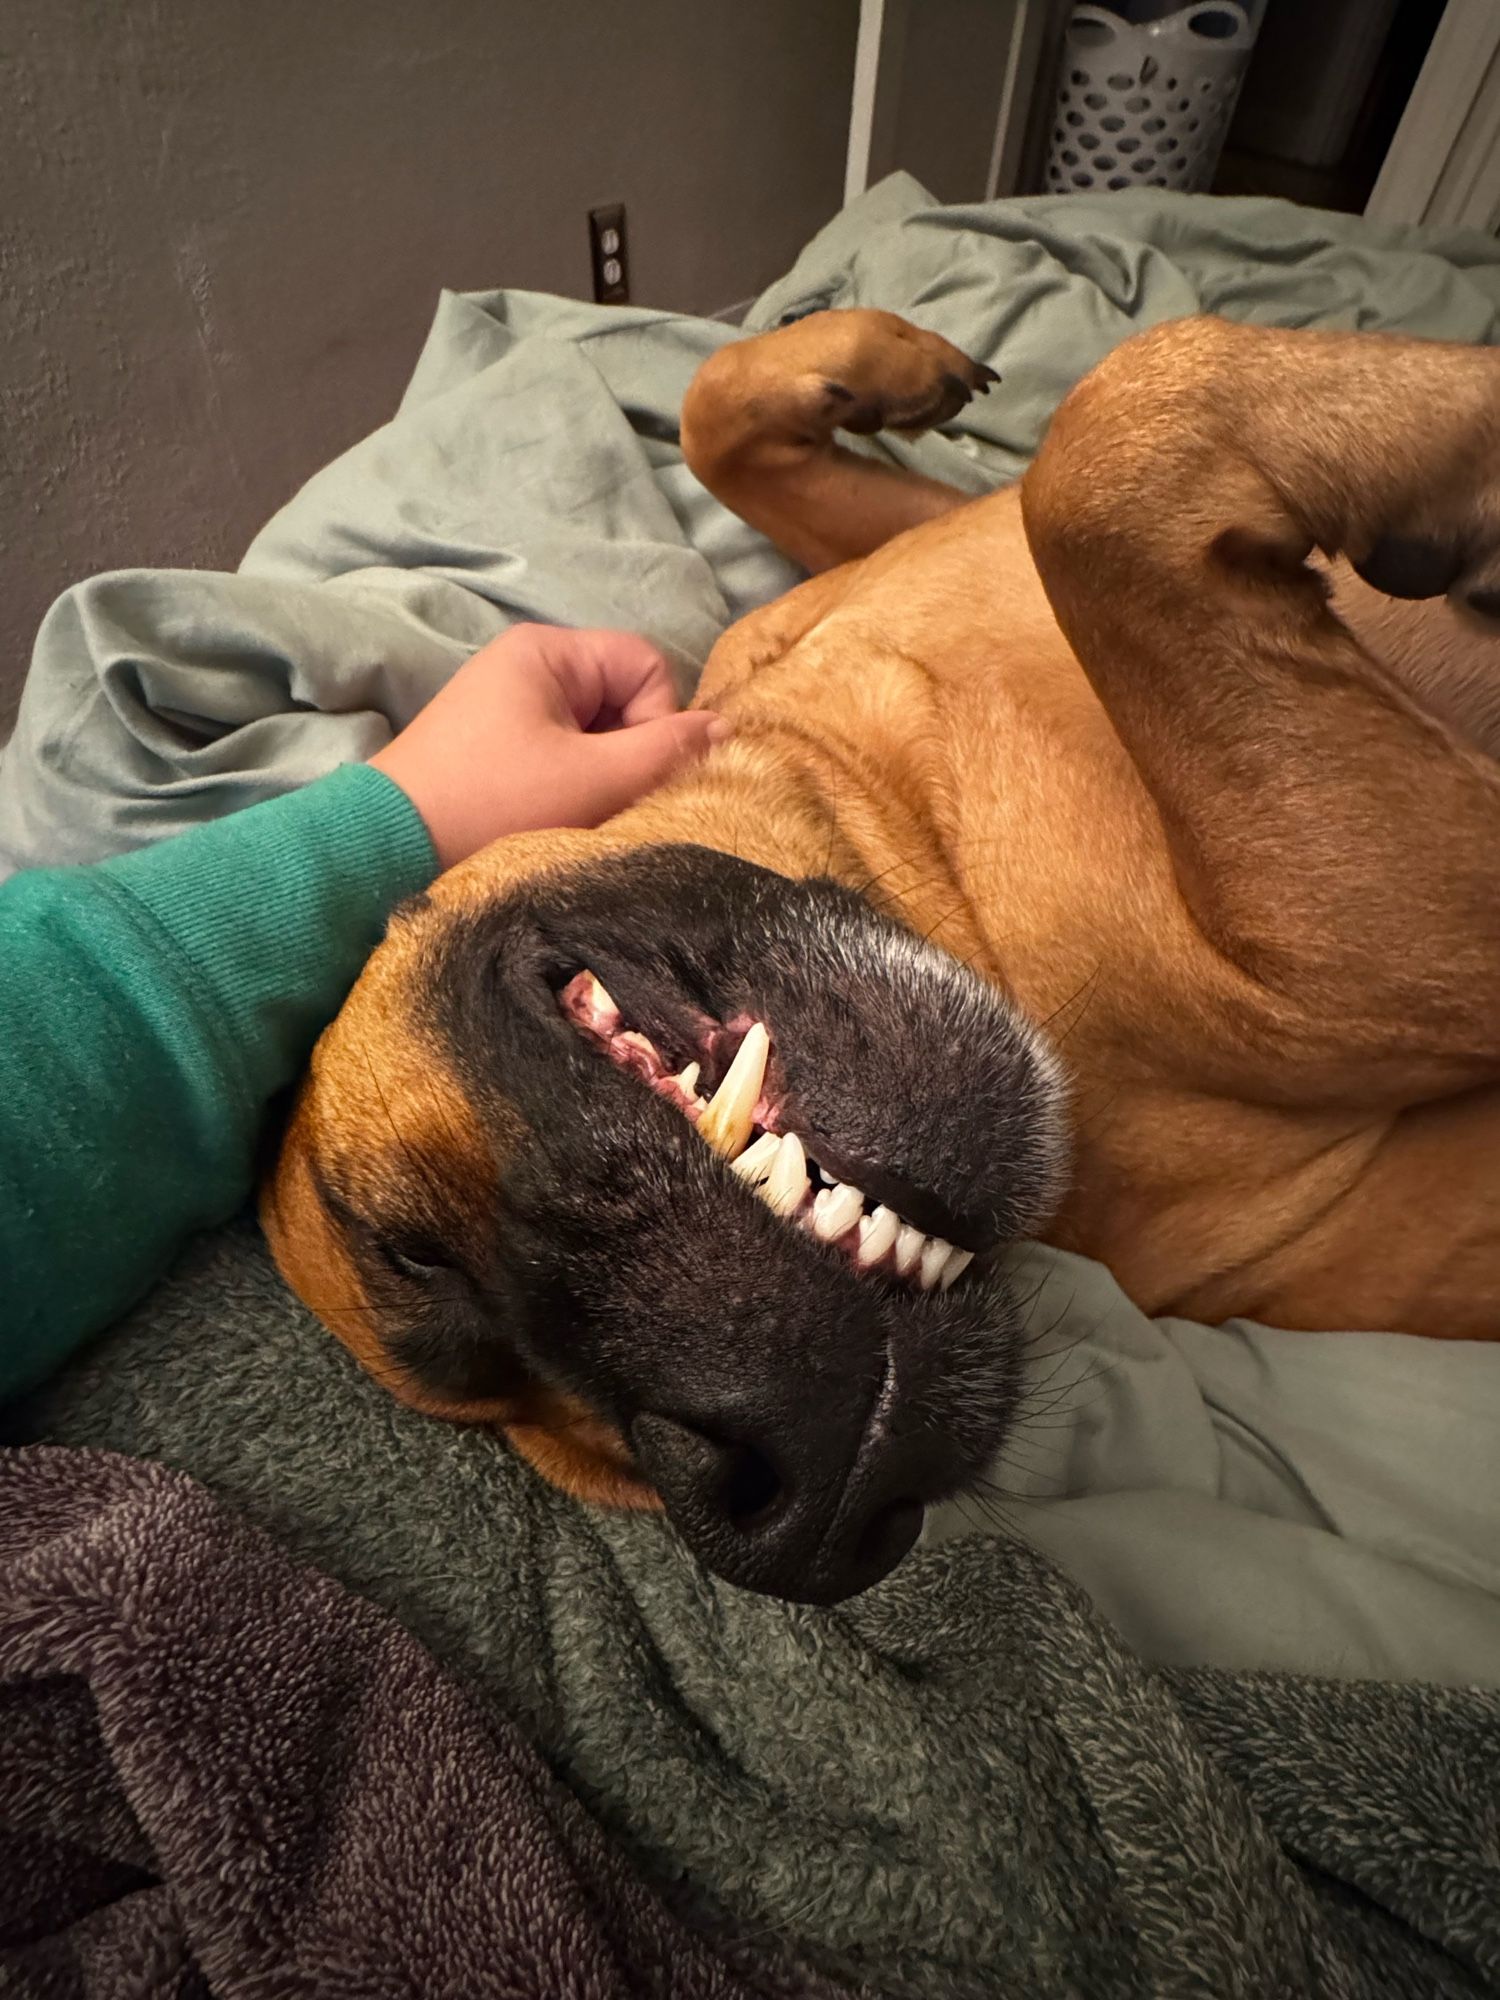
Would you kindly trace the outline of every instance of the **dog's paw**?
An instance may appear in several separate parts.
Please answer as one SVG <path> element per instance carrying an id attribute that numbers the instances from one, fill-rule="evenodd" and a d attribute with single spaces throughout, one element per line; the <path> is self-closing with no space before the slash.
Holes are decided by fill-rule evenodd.
<path id="1" fill-rule="evenodd" d="M 1387 401 L 1405 416 L 1384 439 L 1373 420 L 1368 451 L 1374 464 L 1354 466 L 1374 504 L 1369 514 L 1354 510 L 1368 546 L 1361 548 L 1356 530 L 1346 551 L 1362 580 L 1391 598 L 1423 600 L 1445 596 L 1453 609 L 1490 622 L 1500 618 L 1500 351 L 1414 341 L 1391 350 L 1402 372 Z M 1382 350 L 1372 341 L 1365 366 L 1379 368 Z"/>
<path id="2" fill-rule="evenodd" d="M 982 395 L 999 376 L 983 364 L 968 361 L 965 370 L 946 369 L 923 401 L 892 404 L 881 398 L 860 398 L 841 383 L 825 382 L 826 415 L 833 427 L 864 436 L 886 429 L 913 436 L 951 421 L 978 393 Z"/>
<path id="3" fill-rule="evenodd" d="M 872 310 L 821 314 L 829 335 L 829 351 L 813 387 L 817 419 L 824 427 L 866 436 L 884 429 L 914 435 L 950 421 L 976 396 L 1001 379 L 994 369 L 968 356 L 940 336 L 918 328 L 892 314 Z"/>
<path id="4" fill-rule="evenodd" d="M 1353 567 L 1365 582 L 1389 597 L 1422 600 L 1446 596 L 1457 609 L 1466 610 L 1489 623 L 1500 623 L 1500 534 L 1492 523 L 1476 523 L 1449 531 L 1382 534 Z"/>

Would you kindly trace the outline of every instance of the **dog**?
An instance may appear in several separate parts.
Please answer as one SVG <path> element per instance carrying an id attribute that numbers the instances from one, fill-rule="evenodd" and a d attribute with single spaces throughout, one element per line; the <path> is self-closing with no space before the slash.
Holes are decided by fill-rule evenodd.
<path id="1" fill-rule="evenodd" d="M 1500 662 L 1481 622 L 1500 614 L 1500 352 L 1374 335 L 1279 331 L 1200 318 L 1157 327 L 1112 352 L 1066 399 L 1021 484 L 975 500 L 839 443 L 837 436 L 944 424 L 993 378 L 946 342 L 881 311 L 826 312 L 723 348 L 695 376 L 681 413 L 684 456 L 704 485 L 810 571 L 809 580 L 724 634 L 700 689 L 736 730 L 702 765 L 599 829 L 506 838 L 403 907 L 310 1064 L 262 1208 L 284 1278 L 369 1370 L 417 1409 L 500 1427 L 542 1474 L 587 1501 L 662 1508 L 703 1564 L 738 1586 L 826 1605 L 870 1587 L 912 1547 L 927 1507 L 978 1477 L 1018 1398 L 1023 1326 L 1001 1253 L 1026 1234 L 1104 1261 L 1145 1312 L 1486 1339 L 1500 1332 Z"/>

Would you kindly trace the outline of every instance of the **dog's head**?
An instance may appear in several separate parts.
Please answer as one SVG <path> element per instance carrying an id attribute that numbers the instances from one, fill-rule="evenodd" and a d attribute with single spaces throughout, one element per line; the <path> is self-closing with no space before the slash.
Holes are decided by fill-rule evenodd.
<path id="1" fill-rule="evenodd" d="M 964 1488 L 994 1450 L 1017 1398 L 1020 1330 L 991 1265 L 998 1248 L 1039 1221 L 1060 1192 L 1059 1086 L 1035 1036 L 997 990 L 830 879 L 794 879 L 705 847 L 665 845 L 501 872 L 482 896 L 420 898 L 400 912 L 343 1012 L 318 1045 L 264 1208 L 281 1270 L 314 1311 L 399 1395 L 425 1409 L 499 1424 L 543 1472 L 587 1500 L 663 1507 L 700 1560 L 733 1583 L 791 1598 L 831 1603 L 883 1577 L 914 1543 L 927 1504 Z"/>

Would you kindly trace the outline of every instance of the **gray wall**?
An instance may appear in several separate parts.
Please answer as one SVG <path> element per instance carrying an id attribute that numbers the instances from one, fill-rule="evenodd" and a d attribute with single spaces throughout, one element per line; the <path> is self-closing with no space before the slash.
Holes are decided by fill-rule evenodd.
<path id="1" fill-rule="evenodd" d="M 0 738 L 4 734 L 37 623 L 51 597 L 79 575 L 124 564 L 224 566 L 307 475 L 390 413 L 441 289 L 510 285 L 589 295 L 585 210 L 616 198 L 627 202 L 635 301 L 708 312 L 748 296 L 779 272 L 840 200 L 859 0 L 205 0 L 0 0 Z"/>

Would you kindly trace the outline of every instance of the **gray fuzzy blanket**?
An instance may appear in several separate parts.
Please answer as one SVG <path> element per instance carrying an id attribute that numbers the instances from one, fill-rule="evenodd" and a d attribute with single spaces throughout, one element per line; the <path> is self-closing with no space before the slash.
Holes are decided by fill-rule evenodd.
<path id="1" fill-rule="evenodd" d="M 1500 1697 L 1493 1692 L 1148 1668 L 1062 1573 L 1015 1538 L 973 1536 L 915 1556 L 873 1593 L 831 1611 L 777 1605 L 706 1578 L 658 1521 L 583 1511 L 543 1484 L 491 1437 L 405 1412 L 287 1300 L 249 1226 L 200 1245 L 144 1311 L 10 1426 L 78 1443 L 107 1442 L 194 1472 L 221 1498 L 297 1553 L 392 1613 L 454 1669 L 491 1712 L 514 1718 L 654 1885 L 703 1933 L 790 1945 L 833 1977 L 927 1999 L 1193 1995 L 1368 2000 L 1500 1993 Z M 161 1719 L 192 1725 L 170 1677 L 170 1636 L 159 1663 Z M 225 1616 L 239 1618 L 232 1570 L 222 1578 Z M 124 1599 L 153 1568 L 117 1571 Z M 15 1572 L 0 1578 L 0 1602 L 14 1606 Z"/>
<path id="2" fill-rule="evenodd" d="M 813 1975 L 742 1948 L 743 1976 L 680 1925 L 640 1885 L 515 1731 L 483 1714 L 399 1627 L 222 1512 L 198 1485 L 161 1468 L 107 1454 L 41 1450 L 0 1455 L 0 1993 L 32 2000 L 333 2000 L 477 2000 L 743 2000 L 839 1995 Z"/>

